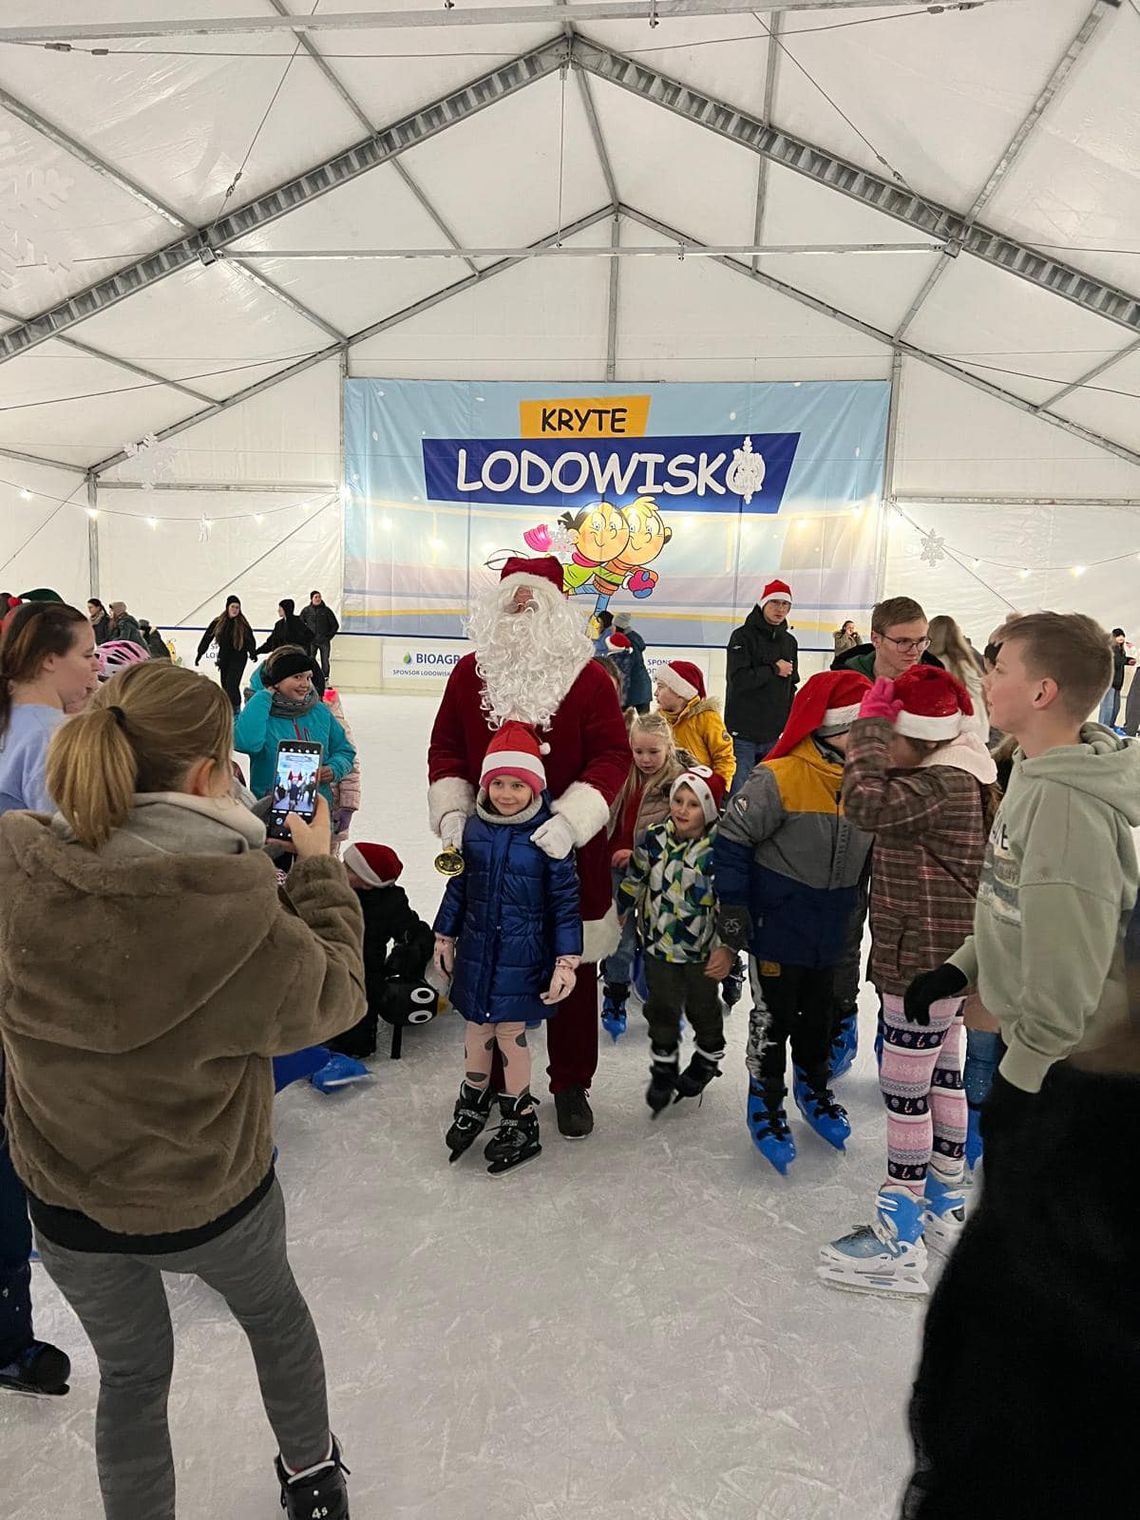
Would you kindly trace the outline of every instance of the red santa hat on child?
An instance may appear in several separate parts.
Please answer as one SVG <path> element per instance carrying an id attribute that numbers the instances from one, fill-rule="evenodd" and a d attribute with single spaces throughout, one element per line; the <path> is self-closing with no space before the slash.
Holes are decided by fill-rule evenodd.
<path id="1" fill-rule="evenodd" d="M 765 758 L 770 760 L 784 757 L 812 733 L 818 733 L 824 739 L 848 731 L 857 717 L 862 699 L 872 684 L 867 677 L 855 671 L 841 670 L 816 674 L 807 681 L 795 697 L 782 734 Z"/>
<path id="2" fill-rule="evenodd" d="M 949 672 L 936 666 L 919 664 L 909 669 L 894 681 L 894 697 L 903 704 L 896 720 L 896 732 L 906 737 L 924 740 L 943 740 L 956 738 L 965 728 L 974 711 L 972 700 L 964 684 Z"/>
<path id="3" fill-rule="evenodd" d="M 363 842 L 350 845 L 344 852 L 343 860 L 346 867 L 362 881 L 373 887 L 386 887 L 394 884 L 402 874 L 403 865 L 396 853 L 390 847 L 375 843 Z"/>
<path id="4" fill-rule="evenodd" d="M 774 599 L 787 600 L 790 604 L 793 600 L 792 592 L 789 586 L 781 579 L 773 579 L 764 588 L 760 601 L 761 606 Z"/>
<path id="5" fill-rule="evenodd" d="M 519 722 L 509 721 L 502 725 L 492 738 L 482 764 L 480 783 L 485 790 L 497 777 L 510 776 L 521 781 L 538 795 L 545 790 L 547 783 L 542 755 L 549 753 L 549 745 L 540 743 L 532 728 Z"/>
<path id="6" fill-rule="evenodd" d="M 706 691 L 703 675 L 699 667 L 694 663 L 682 660 L 674 660 L 658 667 L 655 672 L 656 680 L 687 701 L 697 698 L 705 699 Z"/>
<path id="7" fill-rule="evenodd" d="M 619 631 L 611 631 L 605 640 L 607 650 L 614 655 L 622 655 L 632 651 L 632 643 L 626 635 Z"/>
<path id="8" fill-rule="evenodd" d="M 673 783 L 670 790 L 671 801 L 680 787 L 688 786 L 699 799 L 706 824 L 712 824 L 719 815 L 725 796 L 727 785 L 724 777 L 704 766 L 695 765 L 680 774 Z"/>
<path id="9" fill-rule="evenodd" d="M 527 587 L 533 590 L 544 590 L 551 586 L 562 596 L 564 588 L 563 565 L 554 555 L 532 557 L 514 555 L 507 559 L 500 572 L 500 585 L 515 589 Z"/>

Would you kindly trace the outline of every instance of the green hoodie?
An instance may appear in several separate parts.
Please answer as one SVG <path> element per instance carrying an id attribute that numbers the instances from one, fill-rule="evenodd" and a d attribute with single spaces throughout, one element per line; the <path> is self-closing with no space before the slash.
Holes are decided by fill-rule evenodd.
<path id="1" fill-rule="evenodd" d="M 1055 748 L 1030 761 L 1018 750 L 1007 791 L 987 844 L 972 935 L 950 959 L 978 989 L 982 1003 L 1000 1022 L 1007 1051 L 1000 1068 L 1004 1078 L 1027 1092 L 1037 1092 L 1051 1065 L 1071 1055 L 1091 1051 L 1117 1038 L 1129 1014 L 1122 939 L 1137 897 L 1138 873 L 1132 828 L 1140 824 L 1140 748 L 1094 724 L 1085 724 L 1080 744 Z"/>

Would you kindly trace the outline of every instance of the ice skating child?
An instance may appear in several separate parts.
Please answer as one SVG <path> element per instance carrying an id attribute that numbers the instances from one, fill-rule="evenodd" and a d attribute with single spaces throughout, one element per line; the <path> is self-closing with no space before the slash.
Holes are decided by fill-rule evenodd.
<path id="1" fill-rule="evenodd" d="M 507 1172 L 540 1152 L 539 1127 L 529 1086 L 531 1067 L 527 1026 L 556 1014 L 556 1005 L 572 992 L 584 944 L 575 858 L 552 859 L 533 842 L 533 833 L 552 817 L 540 747 L 532 729 L 509 721 L 497 731 L 484 758 L 475 813 L 466 821 L 462 847 L 465 870 L 450 880 L 435 923 L 435 966 L 452 979 L 450 999 L 466 1021 L 465 1073 L 446 1140 L 452 1162 L 470 1148 L 487 1123 L 494 1095 L 489 1086 L 495 1045 L 502 1054 L 505 1090 L 499 1097 L 502 1125 L 484 1150 L 492 1176 Z"/>
<path id="2" fill-rule="evenodd" d="M 905 1010 L 917 1024 L 972 986 L 999 1021 L 1006 1050 L 983 1112 L 986 1183 L 930 1304 L 910 1420 L 917 1461 L 904 1509 L 913 1517 L 1113 1515 L 1131 1510 L 1129 1449 L 1134 1441 L 1140 1316 L 1130 1284 L 1137 1262 L 1136 1159 L 1140 1080 L 1140 981 L 1129 992 L 1128 931 L 1139 884 L 1133 831 L 1140 822 L 1140 748 L 1087 720 L 1112 678 L 1108 633 L 1089 617 L 1043 612 L 1008 625 L 986 686 L 995 724 L 1019 741 L 1008 788 L 989 836 L 972 933 L 944 963 L 916 978 L 906 992 Z"/>
<path id="3" fill-rule="evenodd" d="M 645 839 L 635 847 L 620 896 L 627 913 L 637 915 L 649 995 L 644 1008 L 651 1044 L 650 1081 L 645 1098 L 655 1117 L 678 1097 L 697 1097 L 719 1072 L 725 1046 L 722 1012 L 716 983 L 730 970 L 733 956 L 716 938 L 716 911 L 711 872 L 716 823 L 727 788 L 723 778 L 705 767 L 689 767 L 670 786 L 670 819 L 649 829 Z M 681 1017 L 687 1017 L 696 1035 L 696 1047 L 686 1070 L 679 1071 Z"/>
<path id="4" fill-rule="evenodd" d="M 249 1339 L 268 1417 L 278 1440 L 282 1506 L 290 1517 L 348 1517 L 348 1503 L 338 1447 L 331 1435 L 320 1343 L 287 1259 L 283 1198 L 273 1172 L 271 1055 L 330 1035 L 364 1011 L 360 910 L 339 863 L 330 859 L 327 810 L 292 828 L 297 858 L 283 903 L 258 821 L 232 797 L 232 707 L 219 685 L 167 662 L 147 661 L 118 675 L 54 735 L 46 784 L 60 811 L 52 821 L 19 813 L 0 818 L 0 876 L 21 886 L 7 896 L 0 922 L 0 1033 L 8 1061 L 6 1126 L 14 1164 L 27 1188 L 43 1264 L 89 1335 L 102 1371 L 95 1444 L 107 1520 L 168 1520 L 175 1514 L 175 1473 L 166 1418 L 174 1350 L 162 1272 L 196 1276 L 220 1292 Z"/>
<path id="5" fill-rule="evenodd" d="M 331 810 L 333 805 L 332 785 L 343 780 L 352 770 L 357 754 L 331 709 L 322 702 L 314 686 L 315 663 L 302 649 L 286 646 L 274 651 L 261 669 L 254 693 L 234 723 L 234 747 L 250 758 L 250 787 L 257 798 L 268 796 L 274 784 L 278 745 L 282 739 L 297 739 L 321 743 L 324 751 L 319 791 Z"/>
<path id="6" fill-rule="evenodd" d="M 797 1155 L 785 1114 L 787 1045 L 792 1046 L 794 1101 L 810 1128 L 840 1151 L 851 1133 L 847 1115 L 830 1090 L 829 1067 L 836 969 L 844 957 L 848 927 L 872 840 L 844 815 L 842 790 L 849 731 L 872 684 L 860 673 L 841 671 L 814 675 L 796 695 L 782 736 L 729 804 L 715 842 L 714 871 L 720 939 L 735 951 L 748 951 L 754 1001 L 747 1046 L 749 1081 L 748 1126 L 757 1149 L 783 1175 Z"/>
<path id="7" fill-rule="evenodd" d="M 675 660 L 657 668 L 655 676 L 655 696 L 658 709 L 666 718 L 673 730 L 676 746 L 687 751 L 698 765 L 706 766 L 723 779 L 726 788 L 731 787 L 736 768 L 735 755 L 731 738 L 727 731 L 719 703 L 707 697 L 703 676 L 698 666 L 688 661 Z"/>
<path id="8" fill-rule="evenodd" d="M 875 835 L 870 894 L 871 978 L 881 999 L 883 1034 L 880 1083 L 887 1109 L 887 1175 L 877 1197 L 873 1223 L 822 1248 L 819 1276 L 830 1285 L 882 1293 L 925 1294 L 926 1247 L 950 1251 L 964 1224 L 963 1157 L 968 1115 L 961 1073 L 962 995 L 949 989 L 913 1023 L 906 1016 L 902 997 L 913 978 L 942 964 L 971 926 L 988 826 L 993 812 L 996 768 L 976 728 L 969 692 L 954 676 L 936 666 L 914 665 L 893 682 L 881 678 L 865 697 L 849 738 L 843 798 L 849 821 Z"/>
<path id="9" fill-rule="evenodd" d="M 619 894 L 635 846 L 643 840 L 649 828 L 665 822 L 670 814 L 670 792 L 673 782 L 690 760 L 678 756 L 671 726 L 661 713 L 632 716 L 630 730 L 632 761 L 629 774 L 610 812 L 611 862 L 615 894 Z M 627 1022 L 626 1007 L 637 947 L 636 914 L 628 914 L 625 919 L 618 949 L 602 963 L 603 989 L 602 1025 L 615 1041 L 625 1032 Z"/>

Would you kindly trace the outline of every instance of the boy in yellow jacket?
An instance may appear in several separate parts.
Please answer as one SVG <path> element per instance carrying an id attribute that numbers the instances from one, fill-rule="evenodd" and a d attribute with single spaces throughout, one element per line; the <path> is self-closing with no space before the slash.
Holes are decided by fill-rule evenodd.
<path id="1" fill-rule="evenodd" d="M 697 665 L 684 660 L 674 660 L 657 668 L 655 695 L 658 708 L 673 729 L 676 746 L 687 751 L 698 764 L 705 765 L 722 778 L 730 788 L 736 769 L 734 748 L 718 702 L 707 697 L 702 673 Z"/>

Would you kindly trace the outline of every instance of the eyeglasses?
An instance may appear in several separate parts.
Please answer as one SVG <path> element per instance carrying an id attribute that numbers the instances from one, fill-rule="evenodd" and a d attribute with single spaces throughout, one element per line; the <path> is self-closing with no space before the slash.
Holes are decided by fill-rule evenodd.
<path id="1" fill-rule="evenodd" d="M 895 645 L 901 654 L 922 653 L 929 648 L 931 641 L 929 637 L 918 639 L 904 639 L 896 638 L 886 635 L 879 635 L 884 641 Z"/>

